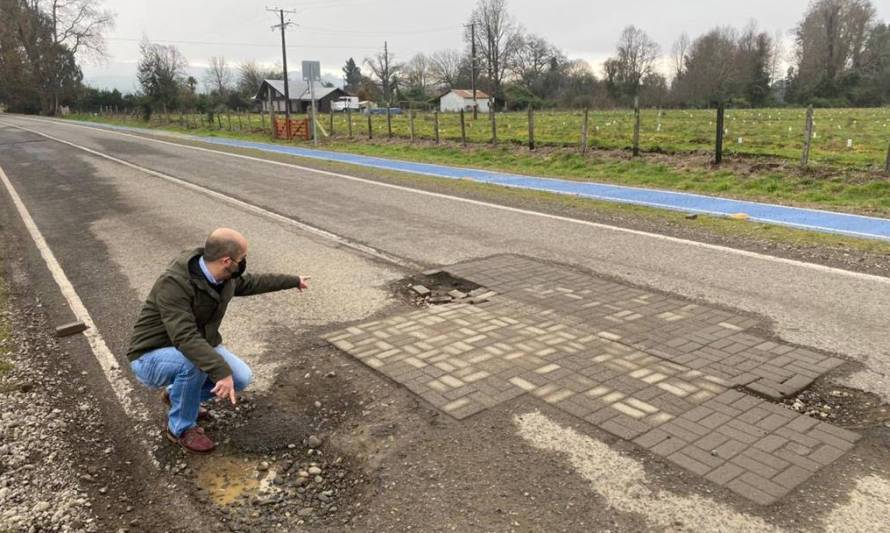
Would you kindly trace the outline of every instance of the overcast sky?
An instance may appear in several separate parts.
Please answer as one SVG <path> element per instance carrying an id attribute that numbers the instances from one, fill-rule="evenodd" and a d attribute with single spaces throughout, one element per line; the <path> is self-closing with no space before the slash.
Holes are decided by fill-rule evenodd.
<path id="1" fill-rule="evenodd" d="M 85 81 L 93 86 L 130 92 L 138 88 L 135 76 L 139 42 L 143 36 L 163 44 L 174 44 L 182 51 L 199 81 L 210 56 L 224 56 L 231 66 L 250 58 L 269 66 L 281 64 L 280 34 L 270 28 L 279 21 L 277 15 L 266 11 L 268 3 L 251 0 L 154 0 L 150 1 L 106 0 L 104 5 L 116 14 L 116 27 L 107 34 L 108 59 L 104 62 L 84 64 Z M 789 32 L 799 20 L 809 0 L 751 0 L 716 2 L 712 0 L 638 0 L 634 1 L 566 0 L 508 0 L 510 12 L 526 31 L 540 35 L 565 51 L 569 57 L 586 59 L 600 77 L 602 61 L 612 54 L 619 34 L 626 25 L 633 24 L 645 30 L 668 55 L 672 44 L 683 30 L 693 37 L 719 25 L 744 26 L 752 20 L 771 35 L 781 32 L 789 49 L 792 43 Z M 476 2 L 472 0 L 295 0 L 278 6 L 297 11 L 287 17 L 298 25 L 287 30 L 289 70 L 296 71 L 302 59 L 319 60 L 327 77 L 339 79 L 345 58 L 352 57 L 358 62 L 382 47 L 384 39 L 400 62 L 419 52 L 429 53 L 444 48 L 462 49 L 462 29 Z M 890 19 L 890 0 L 875 1 L 879 19 Z"/>

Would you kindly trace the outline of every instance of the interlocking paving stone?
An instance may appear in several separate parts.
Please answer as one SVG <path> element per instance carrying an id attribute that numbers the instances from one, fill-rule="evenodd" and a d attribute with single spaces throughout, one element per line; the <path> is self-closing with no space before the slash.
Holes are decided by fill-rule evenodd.
<path id="1" fill-rule="evenodd" d="M 394 380 L 456 419 L 462 419 L 527 393 L 620 438 L 628 440 L 673 463 L 762 505 L 774 502 L 852 448 L 859 435 L 797 413 L 733 388 L 739 386 L 775 400 L 797 392 L 821 375 L 843 364 L 842 360 L 757 335 L 758 322 L 752 318 L 623 285 L 564 268 L 513 256 L 501 256 L 452 266 L 446 271 L 479 284 L 490 301 L 437 306 L 346 328 L 325 337 L 333 345 Z"/>

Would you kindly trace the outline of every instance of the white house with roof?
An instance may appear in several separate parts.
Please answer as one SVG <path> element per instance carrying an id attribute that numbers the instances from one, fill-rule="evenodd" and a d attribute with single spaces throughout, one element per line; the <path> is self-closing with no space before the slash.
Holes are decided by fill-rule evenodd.
<path id="1" fill-rule="evenodd" d="M 473 94 L 473 90 L 459 89 L 453 89 L 440 97 L 440 111 L 445 112 L 458 112 L 462 109 L 466 111 L 472 111 L 474 103 Z M 486 93 L 477 89 L 475 101 L 479 111 L 485 113 L 489 112 L 489 100 L 490 96 Z"/>

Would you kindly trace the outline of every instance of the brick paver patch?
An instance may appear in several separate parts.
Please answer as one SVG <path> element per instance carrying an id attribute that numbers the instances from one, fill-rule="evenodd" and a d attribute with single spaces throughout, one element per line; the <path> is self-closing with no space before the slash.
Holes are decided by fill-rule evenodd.
<path id="1" fill-rule="evenodd" d="M 327 341 L 402 385 L 458 420 L 527 393 L 552 405 L 758 503 L 772 503 L 851 448 L 858 435 L 733 389 L 739 386 L 771 399 L 787 397 L 808 386 L 816 377 L 840 365 L 843 360 L 755 335 L 756 319 L 627 286 L 565 268 L 515 256 L 501 256 L 450 266 L 447 271 L 489 289 L 485 303 L 436 306 L 352 327 L 327 335 Z"/>

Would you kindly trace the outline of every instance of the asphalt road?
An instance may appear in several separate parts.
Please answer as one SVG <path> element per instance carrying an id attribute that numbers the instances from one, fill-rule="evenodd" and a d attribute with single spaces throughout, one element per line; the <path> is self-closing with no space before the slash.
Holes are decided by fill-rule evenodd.
<path id="1" fill-rule="evenodd" d="M 790 341 L 824 349 L 864 363 L 865 367 L 846 380 L 847 384 L 890 398 L 890 335 L 886 335 L 890 282 L 886 279 L 850 274 L 728 251 L 646 235 L 630 233 L 513 211 L 356 180 L 345 179 L 278 165 L 249 161 L 80 126 L 46 121 L 39 122 L 6 116 L 3 122 L 25 126 L 245 201 L 406 260 L 409 264 L 440 265 L 502 253 L 515 253 L 578 265 L 628 282 L 754 313 L 772 320 L 779 335 Z M 129 202 L 157 201 L 148 189 L 135 189 Z M 146 188 L 158 181 L 142 175 L 138 180 Z M 159 221 L 148 227 L 177 227 L 170 221 Z M 125 180 L 119 179 L 106 188 L 110 192 L 120 188 Z M 175 244 L 195 241 L 181 238 Z M 112 195 L 100 192 L 98 198 Z"/>
<path id="2" fill-rule="evenodd" d="M 268 390 L 280 369 L 287 367 L 283 338 L 332 328 L 378 314 L 395 304 L 387 284 L 419 269 L 509 252 L 575 265 L 627 282 L 760 315 L 772 321 L 778 334 L 789 341 L 824 349 L 864 364 L 844 381 L 890 400 L 890 342 L 886 322 L 890 284 L 887 279 L 836 270 L 526 212 L 266 162 L 257 161 L 58 122 L 0 115 L 0 163 L 114 353 L 122 355 L 140 302 L 168 260 L 180 250 L 199 245 L 210 229 L 223 224 L 241 229 L 252 243 L 250 269 L 313 275 L 312 289 L 303 294 L 289 292 L 235 302 L 223 330 L 227 345 L 254 366 L 257 390 Z M 596 485 L 597 467 L 624 468 L 609 452 L 567 429 L 551 428 L 547 422 L 533 419 L 514 423 L 538 449 L 565 452 L 577 471 Z M 636 496 L 624 493 L 620 483 L 607 490 L 605 507 L 663 516 L 650 523 L 669 527 L 659 506 L 640 507 Z M 691 513 L 699 500 L 679 498 L 667 507 Z M 189 187 L 125 164 L 121 161 L 201 187 Z M 628 485 L 647 483 L 642 473 L 628 473 Z M 33 129 L 74 145 L 65 144 L 13 126 Z M 47 296 L 50 305 L 62 306 L 60 298 Z M 745 516 L 733 515 L 726 519 L 746 523 Z M 52 295 L 52 283 L 46 280 L 43 289 Z M 113 161 L 78 146 L 122 160 Z M 3 194 L 3 210 L 12 205 Z"/>

